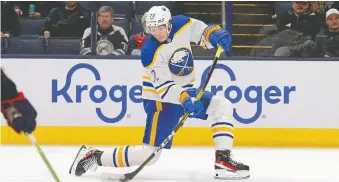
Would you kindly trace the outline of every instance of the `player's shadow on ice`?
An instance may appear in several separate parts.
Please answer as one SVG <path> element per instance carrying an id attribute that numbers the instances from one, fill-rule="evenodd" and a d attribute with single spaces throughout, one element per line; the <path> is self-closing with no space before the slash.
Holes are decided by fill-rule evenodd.
<path id="1" fill-rule="evenodd" d="M 133 181 L 138 182 L 208 182 L 215 181 L 214 177 L 213 176 L 201 173 L 197 173 L 196 171 L 156 171 L 158 172 L 152 174 L 148 172 L 138 174 L 133 180 Z M 119 181 L 118 176 L 117 178 L 118 175 L 111 173 L 102 173 L 101 176 L 101 180 L 104 181 Z"/>
<path id="2" fill-rule="evenodd" d="M 75 176 L 71 176 L 74 178 L 72 178 L 72 182 L 74 181 L 75 182 L 79 181 L 80 182 L 80 181 L 83 182 L 98 182 L 103 181 L 99 178 L 101 177 L 97 174 L 93 173 L 94 174 L 84 174 L 84 175 L 80 177 Z"/>
<path id="3" fill-rule="evenodd" d="M 227 181 L 229 180 L 215 179 L 211 173 L 192 171 L 158 171 L 152 174 L 148 172 L 142 172 L 135 177 L 132 181 L 135 182 L 214 182 Z M 257 177 L 252 175 L 249 179 L 240 180 L 240 181 L 253 182 L 337 182 L 337 180 L 333 179 L 320 178 L 294 177 L 266 177 L 268 178 Z M 93 181 L 119 182 L 119 176 L 123 176 L 112 173 L 107 172 L 103 172 L 98 175 L 98 173 L 86 174 L 78 179 L 82 182 Z M 233 181 L 232 179 L 228 181 Z M 239 181 L 238 179 L 234 181 Z"/>

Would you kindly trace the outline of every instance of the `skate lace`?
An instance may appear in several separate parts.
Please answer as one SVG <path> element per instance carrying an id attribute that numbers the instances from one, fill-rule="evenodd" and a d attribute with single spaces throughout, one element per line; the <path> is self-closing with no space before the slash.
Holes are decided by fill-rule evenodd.
<path id="1" fill-rule="evenodd" d="M 244 164 L 240 162 L 235 161 L 233 158 L 234 158 L 233 154 L 230 154 L 230 156 L 224 155 L 224 156 L 229 158 L 229 161 L 232 165 L 237 166 L 243 166 Z"/>
<path id="2" fill-rule="evenodd" d="M 93 157 L 90 157 L 84 161 L 83 167 L 86 171 L 94 166 L 95 166 L 96 162 L 94 155 Z"/>
<path id="3" fill-rule="evenodd" d="M 92 168 L 94 168 L 91 170 L 95 170 L 96 168 L 95 166 L 99 165 L 97 163 L 97 161 L 94 154 L 97 151 L 95 150 L 91 150 L 93 151 L 88 152 L 84 158 L 83 159 L 83 164 L 82 166 L 85 170 L 86 171 Z"/>

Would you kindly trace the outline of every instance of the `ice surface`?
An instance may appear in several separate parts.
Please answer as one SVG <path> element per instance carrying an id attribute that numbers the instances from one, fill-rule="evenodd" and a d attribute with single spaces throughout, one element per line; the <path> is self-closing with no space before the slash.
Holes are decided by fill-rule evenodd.
<path id="1" fill-rule="evenodd" d="M 270 148 L 234 148 L 234 155 L 235 159 L 249 165 L 251 169 L 251 176 L 249 179 L 240 181 L 257 182 L 339 182 L 339 149 L 304 149 Z M 150 166 L 141 171 L 133 181 L 138 182 L 199 182 L 224 181 L 214 179 L 214 149 L 209 147 L 203 148 L 199 147 L 189 148 L 178 147 L 164 151 L 160 159 L 154 166 Z M 54 181 L 37 152 L 33 146 L 0 146 L 1 150 L 0 165 L 0 182 L 45 182 Z M 94 173 L 87 174 L 82 177 L 76 177 L 68 174 L 69 168 L 80 146 L 42 146 L 43 149 L 53 166 L 62 182 L 95 182 L 100 181 L 101 174 L 129 172 L 132 168 L 121 169 L 111 168 L 100 168 Z M 97 147 L 101 149 L 109 150 L 109 147 Z"/>

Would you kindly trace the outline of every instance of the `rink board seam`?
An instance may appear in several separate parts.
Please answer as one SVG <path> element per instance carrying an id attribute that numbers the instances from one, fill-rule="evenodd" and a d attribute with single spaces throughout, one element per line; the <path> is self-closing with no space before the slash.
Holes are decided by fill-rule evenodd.
<path id="1" fill-rule="evenodd" d="M 308 147 L 331 148 L 339 148 L 339 129 L 322 129 L 300 128 L 237 128 L 234 130 L 235 142 L 235 146 L 266 147 Z M 100 126 L 90 126 L 86 127 L 72 126 L 39 126 L 34 133 L 40 144 L 53 145 L 79 145 L 83 144 L 94 145 L 135 145 L 142 144 L 142 140 L 144 131 L 144 127 L 122 127 Z M 213 146 L 212 132 L 210 128 L 189 127 L 181 128 L 174 139 L 174 146 Z M 23 135 L 17 135 L 12 129 L 7 126 L 1 126 L 1 144 L 14 144 L 18 145 L 25 144 L 30 144 L 28 138 Z"/>

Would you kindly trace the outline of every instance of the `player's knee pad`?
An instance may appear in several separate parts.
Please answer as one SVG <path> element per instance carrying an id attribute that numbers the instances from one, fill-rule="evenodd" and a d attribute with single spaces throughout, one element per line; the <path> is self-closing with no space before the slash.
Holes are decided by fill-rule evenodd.
<path id="1" fill-rule="evenodd" d="M 148 145 L 144 145 L 142 146 L 136 146 L 130 147 L 129 152 L 129 156 L 131 161 L 132 159 L 135 164 L 140 164 L 144 162 L 155 150 L 157 147 L 152 146 Z M 159 151 L 156 155 L 147 165 L 152 165 L 157 162 L 161 154 L 161 151 Z"/>
<path id="2" fill-rule="evenodd" d="M 231 102 L 225 98 L 218 96 L 214 96 L 211 100 L 210 104 L 207 110 L 207 114 L 212 116 L 214 119 L 215 120 L 226 120 L 231 121 L 231 119 L 230 117 L 232 116 L 233 110 L 231 106 Z"/>
<path id="3" fill-rule="evenodd" d="M 152 165 L 157 162 L 160 157 L 162 151 L 161 149 L 158 153 L 157 152 L 155 156 L 148 164 L 148 165 Z M 148 151 L 149 149 L 148 154 L 146 158 L 146 159 L 154 152 L 156 148 L 157 148 L 159 147 L 149 146 L 148 147 Z"/>

